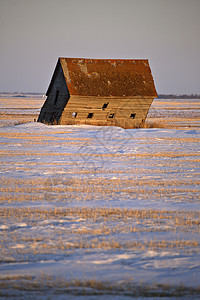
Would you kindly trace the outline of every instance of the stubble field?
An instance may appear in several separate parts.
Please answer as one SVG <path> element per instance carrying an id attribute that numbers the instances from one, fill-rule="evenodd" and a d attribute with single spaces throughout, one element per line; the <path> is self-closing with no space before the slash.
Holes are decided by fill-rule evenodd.
<path id="1" fill-rule="evenodd" d="M 0 145 L 1 161 L 0 178 L 1 182 L 0 193 L 0 232 L 1 236 L 0 253 L 0 297 L 5 298 L 16 298 L 69 299 L 132 299 L 137 297 L 141 299 L 171 298 L 198 299 L 200 295 L 200 200 L 199 194 L 200 130 L 200 99 L 175 100 L 155 99 L 148 115 L 146 128 L 126 130 L 118 127 L 76 126 L 49 126 L 33 122 L 36 118 L 43 101 L 41 98 L 0 98 Z"/>

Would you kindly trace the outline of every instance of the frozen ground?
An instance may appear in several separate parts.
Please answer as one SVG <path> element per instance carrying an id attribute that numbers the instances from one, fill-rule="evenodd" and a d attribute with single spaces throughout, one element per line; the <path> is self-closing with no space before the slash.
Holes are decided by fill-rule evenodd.
<path id="1" fill-rule="evenodd" d="M 162 299 L 198 299 L 200 295 L 200 206 L 199 192 L 200 130 L 196 123 L 190 123 L 191 128 L 182 123 L 181 129 L 158 128 L 125 130 L 117 127 L 71 126 L 51 126 L 32 122 L 13 126 L 4 126 L 0 128 L 1 143 L 0 147 L 1 157 L 0 176 L 1 180 L 0 225 L 1 242 L 0 261 L 0 297 L 56 299 L 130 299 L 157 299 L 162 296 Z"/>

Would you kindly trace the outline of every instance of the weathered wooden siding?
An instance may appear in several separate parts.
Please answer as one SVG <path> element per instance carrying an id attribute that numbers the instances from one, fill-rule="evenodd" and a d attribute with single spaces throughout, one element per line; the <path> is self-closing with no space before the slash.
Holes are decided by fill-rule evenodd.
<path id="1" fill-rule="evenodd" d="M 150 97 L 94 97 L 78 96 L 72 95 L 69 100 L 67 105 L 64 110 L 61 117 L 59 124 L 65 125 L 70 124 L 80 124 L 103 125 L 115 125 L 120 126 L 124 128 L 131 128 L 138 127 L 145 121 L 147 113 L 154 98 Z M 93 114 L 92 118 L 88 118 L 88 114 Z M 106 108 L 103 108 L 104 104 L 108 104 Z M 109 118 L 112 114 L 114 114 L 114 118 Z"/>
<path id="2" fill-rule="evenodd" d="M 47 92 L 47 98 L 41 110 L 38 120 L 40 122 L 45 122 L 51 124 L 56 124 L 58 123 L 64 109 L 69 99 L 69 93 L 66 82 L 64 77 L 62 68 L 60 62 L 58 61 L 57 65 L 50 84 L 50 87 Z"/>

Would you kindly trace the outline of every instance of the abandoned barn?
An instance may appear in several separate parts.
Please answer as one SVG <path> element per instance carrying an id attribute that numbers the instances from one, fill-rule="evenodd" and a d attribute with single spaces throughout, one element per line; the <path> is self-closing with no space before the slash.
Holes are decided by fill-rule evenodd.
<path id="1" fill-rule="evenodd" d="M 150 107 L 153 100 L 157 95 L 148 60 L 144 59 L 99 59 L 59 58 L 49 86 L 46 94 L 47 98 L 41 110 L 38 121 L 49 124 L 59 124 L 63 125 L 76 124 L 105 125 L 113 125 L 125 128 L 131 128 L 140 127 L 145 120 Z"/>

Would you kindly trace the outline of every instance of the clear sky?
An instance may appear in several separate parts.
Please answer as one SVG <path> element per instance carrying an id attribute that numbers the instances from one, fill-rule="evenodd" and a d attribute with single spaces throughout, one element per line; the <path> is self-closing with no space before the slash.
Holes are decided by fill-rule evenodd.
<path id="1" fill-rule="evenodd" d="M 200 94 L 200 0 L 0 0 L 0 91 L 37 92 L 45 93 L 47 89 L 57 61 L 58 56 L 69 57 L 102 58 L 148 58 L 150 63 L 158 93 L 192 94 Z"/>

